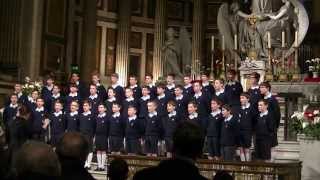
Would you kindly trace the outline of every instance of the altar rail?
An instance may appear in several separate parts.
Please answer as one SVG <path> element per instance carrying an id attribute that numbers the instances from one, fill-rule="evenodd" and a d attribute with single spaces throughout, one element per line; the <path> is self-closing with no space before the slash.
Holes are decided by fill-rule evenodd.
<path id="1" fill-rule="evenodd" d="M 201 174 L 207 178 L 212 179 L 216 172 L 222 170 L 229 172 L 233 176 L 235 180 L 258 180 L 262 179 L 283 180 L 301 180 L 301 174 L 302 162 L 265 163 L 267 162 L 244 162 L 246 163 L 238 162 L 231 162 L 213 161 L 202 159 L 196 162 Z M 144 168 L 155 166 L 162 160 L 165 160 L 166 158 L 138 156 L 110 155 L 107 162 L 110 163 L 111 160 L 115 158 L 121 158 L 125 160 L 128 164 L 129 168 L 129 179 L 132 179 L 132 176 L 138 171 Z"/>

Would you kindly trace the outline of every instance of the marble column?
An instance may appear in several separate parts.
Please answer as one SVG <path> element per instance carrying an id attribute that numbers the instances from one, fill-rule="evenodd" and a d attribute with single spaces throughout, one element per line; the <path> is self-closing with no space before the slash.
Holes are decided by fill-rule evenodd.
<path id="1" fill-rule="evenodd" d="M 22 1 L 22 11 L 21 15 L 20 24 L 21 28 L 19 30 L 20 37 L 19 42 L 20 46 L 19 51 L 19 60 L 20 64 L 19 64 L 21 72 L 21 79 L 23 79 L 26 75 L 33 79 L 39 78 L 40 68 L 41 48 L 42 38 L 43 26 L 44 0 L 31 0 L 29 1 Z"/>
<path id="2" fill-rule="evenodd" d="M 154 80 L 156 80 L 161 76 L 163 75 L 163 65 L 164 57 L 162 49 L 163 45 L 164 47 L 165 39 L 165 34 L 167 26 L 166 19 L 167 21 L 167 0 L 157 0 L 156 6 L 155 21 L 154 45 L 153 60 L 153 74 Z"/>
<path id="3" fill-rule="evenodd" d="M 193 0 L 193 15 L 192 34 L 192 73 L 193 77 L 195 77 L 199 75 L 202 58 L 202 48 L 204 33 L 204 29 L 206 29 L 202 26 L 204 25 L 203 20 L 204 14 L 203 16 L 204 6 L 204 0 Z"/>
<path id="4" fill-rule="evenodd" d="M 91 77 L 90 76 L 91 72 L 95 69 L 96 44 L 96 15 L 97 11 L 96 4 L 91 0 L 85 0 L 84 3 L 84 11 L 83 32 L 82 50 L 80 66 L 81 79 L 86 82 L 90 82 Z"/>
<path id="5" fill-rule="evenodd" d="M 119 3 L 120 6 L 119 11 L 119 17 L 118 30 L 117 37 L 116 58 L 116 71 L 119 75 L 119 83 L 125 87 L 127 83 L 129 58 L 129 48 L 130 48 L 129 44 L 131 28 L 131 1 L 124 0 L 120 0 Z"/>
<path id="6" fill-rule="evenodd" d="M 74 32 L 75 34 L 74 28 L 75 6 L 75 2 L 72 0 L 67 2 L 68 4 L 68 15 L 67 20 L 68 18 L 67 27 L 67 44 L 64 62 L 66 66 L 64 67 L 64 71 L 68 73 L 70 73 L 71 69 L 71 65 L 74 57 L 73 54 L 74 53 L 76 54 L 77 52 L 73 52 L 74 50 L 74 46 L 77 46 L 77 44 L 73 44 L 74 40 Z"/>
<path id="7" fill-rule="evenodd" d="M 0 25 L 1 29 L 0 38 L 1 39 L 0 44 L 0 61 L 4 68 L 7 67 L 13 68 L 17 66 L 18 66 L 19 61 L 18 57 L 19 43 L 20 34 L 19 33 L 20 28 L 21 6 L 22 2 L 19 0 L 1 0 L 0 5 Z"/>

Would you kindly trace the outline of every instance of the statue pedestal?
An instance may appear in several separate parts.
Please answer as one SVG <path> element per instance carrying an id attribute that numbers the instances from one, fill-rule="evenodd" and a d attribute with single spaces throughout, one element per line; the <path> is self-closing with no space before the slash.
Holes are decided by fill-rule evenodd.
<path id="1" fill-rule="evenodd" d="M 260 78 L 259 82 L 263 82 L 266 72 L 266 61 L 262 60 L 257 60 L 251 61 L 247 60 L 241 62 L 241 67 L 239 68 L 240 74 L 240 81 L 243 86 L 243 87 L 246 92 L 249 87 L 249 75 L 254 72 L 256 72 L 260 74 Z"/>

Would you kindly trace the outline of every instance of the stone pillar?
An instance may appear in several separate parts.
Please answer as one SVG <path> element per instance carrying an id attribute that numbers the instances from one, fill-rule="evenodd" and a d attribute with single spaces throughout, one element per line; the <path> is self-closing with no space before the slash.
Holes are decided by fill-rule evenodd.
<path id="1" fill-rule="evenodd" d="M 200 64 L 202 60 L 202 47 L 204 31 L 205 28 L 203 28 L 203 20 L 204 14 L 203 16 L 204 6 L 204 0 L 193 0 L 193 16 L 192 35 L 192 75 L 195 77 L 199 75 L 200 69 Z"/>
<path id="2" fill-rule="evenodd" d="M 97 11 L 96 4 L 91 0 L 85 0 L 84 3 L 84 11 L 83 32 L 82 51 L 80 67 L 81 79 L 86 82 L 90 82 L 91 77 L 90 76 L 91 72 L 94 70 L 95 66 L 96 46 L 96 15 Z"/>
<path id="3" fill-rule="evenodd" d="M 117 37 L 116 58 L 116 71 L 119 75 L 119 83 L 124 86 L 127 84 L 128 71 L 129 57 L 129 48 L 130 48 L 129 44 L 131 28 L 131 1 L 124 0 L 120 0 L 119 3 L 120 6 L 119 11 L 119 17 L 118 30 Z"/>
<path id="4" fill-rule="evenodd" d="M 20 45 L 19 52 L 19 60 L 20 64 L 19 65 L 21 72 L 21 79 L 28 75 L 31 79 L 35 79 L 39 77 L 40 67 L 41 50 L 41 46 L 43 27 L 43 16 L 44 0 L 31 0 L 29 1 L 22 1 L 22 10 L 20 22 L 21 27 L 19 33 L 21 38 L 19 40 Z"/>
<path id="5" fill-rule="evenodd" d="M 167 21 L 167 0 L 157 0 L 156 6 L 155 23 L 154 45 L 153 60 L 153 74 L 154 80 L 156 80 L 161 76 L 163 75 L 163 63 L 164 57 L 162 49 L 163 45 L 164 47 L 165 39 L 165 33 L 167 26 L 166 19 Z"/>
<path id="6" fill-rule="evenodd" d="M 77 54 L 77 52 L 73 52 L 74 48 L 74 46 L 77 46 L 77 44 L 73 44 L 74 34 L 74 23 L 75 6 L 75 2 L 72 0 L 71 1 L 67 1 L 68 5 L 68 11 L 67 34 L 67 40 L 65 57 L 64 62 L 65 66 L 64 68 L 64 72 L 70 73 L 71 69 L 71 65 L 73 61 L 73 53 Z"/>
<path id="7" fill-rule="evenodd" d="M 21 8 L 22 2 L 19 0 L 1 0 L 0 5 L 0 25 L 1 29 L 0 38 L 0 62 L 4 71 L 0 73 L 1 74 L 6 75 L 7 70 L 18 68 L 19 60 L 19 43 L 20 33 L 19 35 L 20 26 Z M 15 80 L 16 80 L 18 74 L 9 74 L 14 76 Z"/>

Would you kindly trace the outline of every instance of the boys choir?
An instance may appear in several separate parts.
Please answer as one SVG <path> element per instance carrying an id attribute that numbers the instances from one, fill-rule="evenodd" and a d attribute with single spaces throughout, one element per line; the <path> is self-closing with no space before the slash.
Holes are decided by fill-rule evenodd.
<path id="1" fill-rule="evenodd" d="M 58 143 L 59 139 L 65 131 L 80 131 L 90 142 L 90 150 L 85 167 L 90 168 L 94 148 L 97 154 L 98 170 L 103 170 L 107 153 L 120 154 L 125 152 L 130 155 L 145 154 L 149 156 L 160 156 L 159 150 L 161 145 L 165 145 L 167 158 L 172 156 L 173 140 L 173 133 L 179 122 L 188 121 L 198 124 L 206 135 L 206 149 L 209 160 L 223 160 L 230 161 L 235 159 L 237 149 L 240 149 L 240 161 L 248 161 L 252 160 L 250 149 L 253 143 L 255 147 L 255 158 L 261 160 L 271 160 L 271 151 L 277 144 L 277 130 L 280 120 L 280 112 L 277 100 L 271 93 L 271 87 L 268 82 L 258 83 L 261 76 L 257 73 L 251 73 L 250 78 L 251 87 L 248 92 L 244 92 L 241 84 L 236 80 L 236 71 L 230 70 L 227 74 L 227 83 L 222 79 L 215 79 L 211 85 L 209 75 L 205 73 L 201 74 L 201 80 L 192 81 L 191 77 L 187 75 L 183 78 L 183 85 L 176 85 L 174 74 L 167 75 L 167 83 L 159 83 L 154 86 L 152 74 L 145 76 L 145 85 L 139 87 L 136 76 L 129 76 L 129 87 L 123 88 L 118 82 L 118 74 L 111 75 L 111 85 L 107 90 L 100 82 L 98 74 L 92 74 L 92 82 L 88 88 L 81 80 L 78 73 L 72 73 L 71 82 L 68 87 L 67 95 L 63 97 L 59 87 L 51 76 L 47 78 L 41 93 L 36 91 L 32 92 L 31 97 L 23 96 L 20 83 L 15 85 L 14 91 L 6 105 L 4 112 L 4 122 L 6 126 L 14 119 L 19 103 L 24 104 L 31 109 L 31 138 L 42 141 L 49 138 L 49 142 L 54 146 Z"/>

